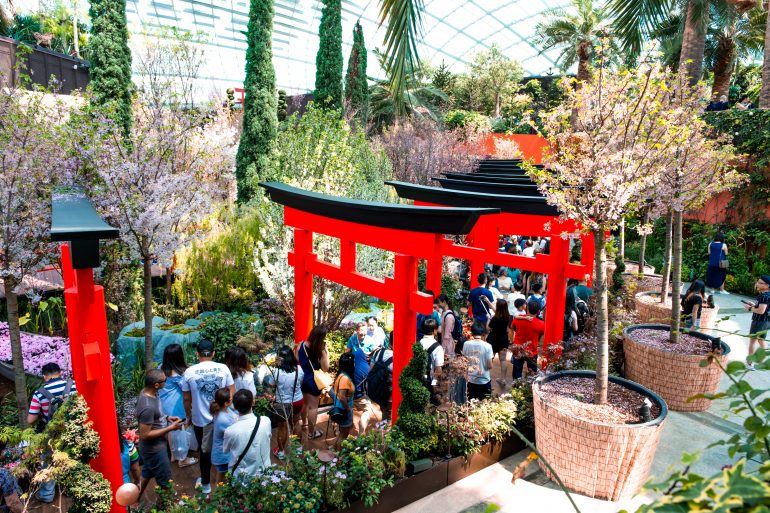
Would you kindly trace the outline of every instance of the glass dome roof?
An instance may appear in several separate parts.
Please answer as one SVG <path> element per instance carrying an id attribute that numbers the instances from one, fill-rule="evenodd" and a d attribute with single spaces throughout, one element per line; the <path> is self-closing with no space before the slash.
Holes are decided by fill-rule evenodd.
<path id="1" fill-rule="evenodd" d="M 528 75 L 544 74 L 550 70 L 556 71 L 555 52 L 541 54 L 532 42 L 534 31 L 540 15 L 545 9 L 566 5 L 566 0 L 426 0 L 423 18 L 423 40 L 420 50 L 420 57 L 436 66 L 444 62 L 455 72 L 463 72 L 475 53 L 496 43 L 505 54 L 520 61 Z M 248 0 L 127 0 L 127 10 L 129 25 L 134 41 L 140 41 L 142 33 L 164 27 L 174 27 L 199 34 L 205 50 L 205 62 L 201 69 L 201 87 L 220 93 L 227 87 L 238 87 L 243 82 L 246 43 L 244 34 L 248 18 Z M 315 56 L 318 45 L 318 29 L 322 5 L 321 0 L 275 0 L 273 47 L 278 87 L 292 94 L 312 91 L 315 78 Z M 361 21 L 367 46 L 370 51 L 382 46 L 384 31 L 378 24 L 379 0 L 343 0 L 343 51 L 345 67 L 352 42 L 352 29 L 357 19 Z M 369 76 L 384 77 L 376 59 L 370 53 Z"/>
<path id="2" fill-rule="evenodd" d="M 538 75 L 557 71 L 555 51 L 540 54 L 532 39 L 542 12 L 550 8 L 567 6 L 569 0 L 425 0 L 420 58 L 436 66 L 445 63 L 455 73 L 463 72 L 475 53 L 496 43 L 505 54 L 521 62 L 527 75 Z M 201 66 L 198 94 L 207 98 L 213 93 L 220 96 L 227 87 L 240 87 L 243 82 L 246 44 L 245 34 L 250 0 L 127 0 L 126 11 L 134 49 L 146 34 L 164 28 L 175 28 L 196 33 L 202 42 L 205 63 Z M 273 55 L 278 87 L 293 95 L 313 91 L 315 79 L 315 56 L 318 49 L 318 28 L 323 3 L 319 0 L 274 0 Z M 369 52 L 381 47 L 385 29 L 378 26 L 379 0 L 342 0 L 343 57 L 346 69 L 353 38 L 353 25 L 360 19 Z M 385 77 L 375 57 L 370 53 L 368 75 L 378 78 Z M 29 9 L 43 0 L 19 0 Z M 87 10 L 84 0 L 79 10 Z"/>

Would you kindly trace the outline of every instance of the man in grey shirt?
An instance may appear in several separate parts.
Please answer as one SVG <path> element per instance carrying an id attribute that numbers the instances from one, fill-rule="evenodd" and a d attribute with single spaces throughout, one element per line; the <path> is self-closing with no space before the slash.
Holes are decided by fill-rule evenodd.
<path id="1" fill-rule="evenodd" d="M 138 398 L 136 408 L 136 414 L 139 426 L 139 444 L 138 449 L 143 462 L 140 485 L 140 496 L 144 493 L 151 479 L 155 479 L 158 486 L 166 488 L 170 485 L 171 471 L 166 436 L 169 432 L 180 429 L 183 424 L 182 418 L 174 417 L 165 417 L 161 414 L 159 400 L 157 394 L 159 389 L 165 387 L 166 377 L 164 372 L 158 369 L 148 370 L 145 377 L 145 386 Z"/>

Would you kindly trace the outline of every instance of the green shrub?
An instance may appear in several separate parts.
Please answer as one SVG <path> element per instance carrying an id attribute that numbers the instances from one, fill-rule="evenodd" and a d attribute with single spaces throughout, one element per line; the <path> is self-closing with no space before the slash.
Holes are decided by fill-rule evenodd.
<path id="1" fill-rule="evenodd" d="M 452 110 L 447 113 L 444 118 L 444 123 L 448 129 L 463 128 L 473 128 L 476 130 L 485 130 L 489 128 L 490 124 L 489 119 L 482 114 L 474 111 L 460 110 Z"/>
<path id="2" fill-rule="evenodd" d="M 216 358 L 220 361 L 224 359 L 224 354 L 227 349 L 236 345 L 239 338 L 244 335 L 248 334 L 251 330 L 250 323 L 250 317 L 238 314 L 222 312 L 206 318 L 202 325 L 202 337 L 209 340 L 213 343 Z M 251 322 L 256 321 L 255 316 Z"/>
<path id="3" fill-rule="evenodd" d="M 259 240 L 259 221 L 256 208 L 246 206 L 231 212 L 225 212 L 211 234 L 206 239 L 192 244 L 189 249 L 179 254 L 177 266 L 184 271 L 173 284 L 173 292 L 176 302 L 181 305 L 193 306 L 196 311 L 207 310 L 217 310 L 241 312 L 249 311 L 252 304 L 264 295 L 258 279 L 258 270 L 254 265 L 254 248 Z M 186 311 L 184 318 L 194 317 L 194 313 Z M 172 322 L 178 320 L 171 316 L 163 315 Z"/>
<path id="4" fill-rule="evenodd" d="M 79 462 L 64 470 L 60 475 L 59 481 L 64 491 L 64 494 L 72 499 L 72 503 L 68 510 L 69 513 L 107 513 L 110 509 L 112 498 L 110 483 L 99 473 L 91 469 L 88 465 Z"/>
<path id="5" fill-rule="evenodd" d="M 399 379 L 399 383 L 402 395 L 402 401 L 398 410 L 398 417 L 394 429 L 394 433 L 401 442 L 407 458 L 411 460 L 428 455 L 438 444 L 437 422 L 435 417 L 427 412 L 428 405 L 430 400 L 430 392 L 424 382 L 424 377 L 428 363 L 428 354 L 417 341 L 412 348 L 413 356 L 409 363 L 403 370 Z"/>

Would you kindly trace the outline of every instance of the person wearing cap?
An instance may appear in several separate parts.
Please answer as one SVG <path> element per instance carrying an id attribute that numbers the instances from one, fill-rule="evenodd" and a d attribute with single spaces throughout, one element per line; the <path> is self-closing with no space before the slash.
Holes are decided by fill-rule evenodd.
<path id="1" fill-rule="evenodd" d="M 181 386 L 184 396 L 184 405 L 188 422 L 192 422 L 195 434 L 200 450 L 200 457 L 199 461 L 201 476 L 196 482 L 196 488 L 200 487 L 203 494 L 210 494 L 211 456 L 213 433 L 213 417 L 210 411 L 210 405 L 217 391 L 221 388 L 230 388 L 230 398 L 235 394 L 233 377 L 227 365 L 212 361 L 215 355 L 213 343 L 206 339 L 201 339 L 197 346 L 197 354 L 199 362 L 185 370 Z"/>
<path id="2" fill-rule="evenodd" d="M 766 340 L 767 334 L 770 329 L 770 275 L 761 275 L 755 283 L 755 287 L 759 294 L 754 305 L 744 304 L 744 308 L 753 314 L 749 332 L 749 338 L 750 338 L 748 351 L 749 357 L 756 352 L 757 346 L 766 349 Z M 754 370 L 754 363 L 748 363 L 747 366 L 750 370 Z"/>

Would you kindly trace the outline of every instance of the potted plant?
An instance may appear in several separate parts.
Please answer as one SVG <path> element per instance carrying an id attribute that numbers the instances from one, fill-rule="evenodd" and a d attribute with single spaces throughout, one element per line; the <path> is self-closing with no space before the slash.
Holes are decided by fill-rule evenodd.
<path id="1" fill-rule="evenodd" d="M 688 398 L 695 395 L 715 392 L 719 384 L 719 369 L 713 362 L 705 368 L 699 364 L 712 349 L 723 359 L 729 348 L 719 339 L 687 330 L 683 335 L 680 302 L 682 258 L 682 226 L 683 212 L 698 209 L 711 197 L 740 183 L 743 177 L 730 166 L 733 155 L 733 148 L 723 140 L 710 135 L 706 123 L 701 117 L 703 92 L 697 87 L 687 86 L 681 76 L 670 94 L 664 100 L 668 114 L 665 122 L 671 127 L 666 136 L 668 146 L 656 185 L 655 201 L 669 212 L 672 219 L 671 243 L 672 253 L 672 295 L 663 289 L 658 296 L 660 302 L 655 306 L 652 295 L 643 292 L 636 295 L 635 300 L 640 317 L 644 322 L 659 319 L 668 313 L 668 325 L 644 326 L 633 326 L 624 331 L 624 347 L 626 376 L 661 394 L 672 410 L 687 411 L 700 411 L 709 408 L 710 401 L 703 399 L 688 402 Z M 715 322 L 717 308 L 707 308 L 705 300 L 701 309 L 700 328 L 711 328 Z"/>
<path id="2" fill-rule="evenodd" d="M 650 391 L 628 381 L 608 377 L 609 332 L 607 272 L 605 234 L 616 228 L 626 216 L 643 205 L 657 178 L 658 169 L 668 150 L 666 134 L 670 128 L 659 121 L 665 114 L 661 100 L 668 92 L 666 72 L 656 63 L 645 64 L 638 69 L 609 73 L 601 65 L 592 81 L 582 83 L 580 88 L 566 90 L 564 103 L 545 116 L 546 131 L 549 135 L 550 150 L 545 157 L 548 171 L 530 168 L 530 173 L 550 203 L 558 207 L 563 217 L 574 221 L 593 234 L 596 241 L 593 284 L 595 297 L 597 350 L 596 371 L 557 373 L 537 381 L 533 387 L 536 441 L 539 448 L 568 488 L 595 497 L 617 500 L 634 494 L 645 480 L 658 442 L 660 430 L 667 411 L 663 400 Z M 650 407 L 649 413 L 642 415 L 641 406 Z M 547 449 L 558 441 L 558 450 Z M 554 475 L 541 463 L 548 476 Z M 609 461 L 623 463 L 607 465 Z"/>

